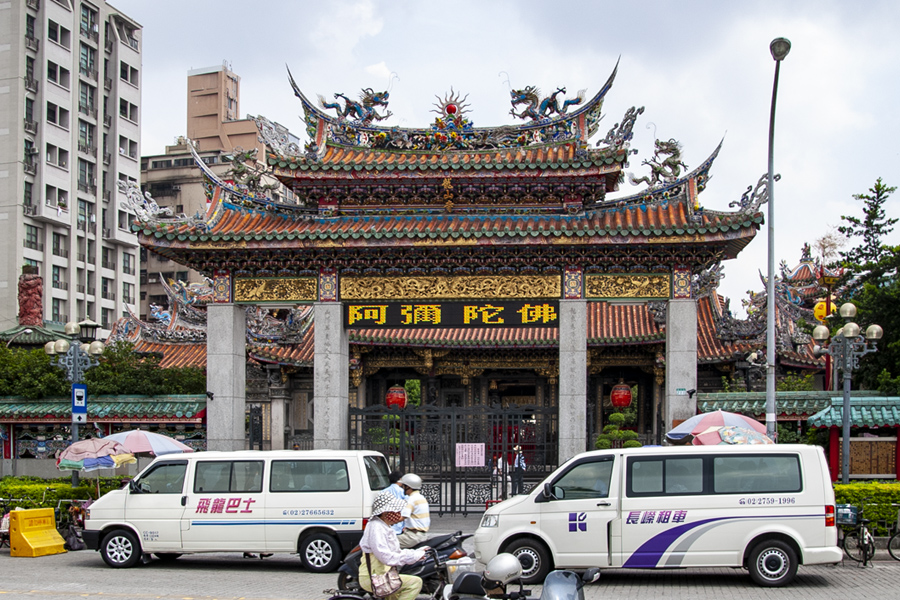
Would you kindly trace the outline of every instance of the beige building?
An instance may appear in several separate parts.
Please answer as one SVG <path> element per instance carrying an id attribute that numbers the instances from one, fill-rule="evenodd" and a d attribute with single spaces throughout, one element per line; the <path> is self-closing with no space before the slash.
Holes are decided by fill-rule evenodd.
<path id="1" fill-rule="evenodd" d="M 0 331 L 17 325 L 17 278 L 24 264 L 35 266 L 44 279 L 43 307 L 45 319 L 60 322 L 90 318 L 102 324 L 101 337 L 138 297 L 138 240 L 128 227 L 133 217 L 119 200 L 117 180 L 137 180 L 140 173 L 141 25 L 106 3 L 71 0 L 19 0 L 0 3 L 0 133 Z"/>
<path id="2" fill-rule="evenodd" d="M 194 215 L 199 212 L 204 213 L 208 207 L 202 172 L 196 166 L 187 144 L 190 139 L 203 160 L 218 176 L 228 179 L 233 165 L 230 161 L 234 149 L 249 151 L 257 148 L 258 168 L 263 169 L 264 145 L 258 140 L 259 134 L 255 121 L 249 118 L 237 119 L 240 112 L 240 78 L 224 65 L 188 71 L 187 112 L 187 138 L 179 137 L 175 145 L 167 146 L 164 155 L 143 156 L 141 167 L 141 187 L 150 193 L 160 207 L 170 208 L 174 214 Z M 151 314 L 151 303 L 167 309 L 168 300 L 163 285 L 164 281 L 175 280 L 191 283 L 206 281 L 200 274 L 143 249 L 140 256 L 140 318 L 145 321 Z M 278 186 L 265 194 L 280 202 L 290 202 L 294 195 L 274 178 L 264 177 L 265 182 Z M 281 132 L 299 142 L 282 127 L 276 125 Z"/>

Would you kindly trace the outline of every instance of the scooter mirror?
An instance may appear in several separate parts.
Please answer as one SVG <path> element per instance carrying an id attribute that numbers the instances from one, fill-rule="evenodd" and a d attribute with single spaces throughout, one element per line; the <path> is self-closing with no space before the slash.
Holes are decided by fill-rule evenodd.
<path id="1" fill-rule="evenodd" d="M 582 580 L 585 584 L 590 583 L 596 582 L 600 577 L 600 569 L 596 567 L 586 570 L 582 576 Z"/>

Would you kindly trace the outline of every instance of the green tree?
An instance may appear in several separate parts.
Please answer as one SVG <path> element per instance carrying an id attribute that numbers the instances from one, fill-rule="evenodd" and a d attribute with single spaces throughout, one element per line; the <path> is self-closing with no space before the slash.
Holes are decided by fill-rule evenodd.
<path id="1" fill-rule="evenodd" d="M 852 198 L 864 202 L 863 217 L 845 216 L 840 217 L 846 224 L 838 227 L 839 232 L 851 239 L 856 238 L 860 239 L 861 243 L 846 251 L 839 251 L 842 265 L 850 271 L 851 276 L 859 276 L 863 282 L 876 281 L 893 265 L 896 269 L 896 249 L 883 243 L 883 239 L 893 231 L 893 227 L 900 219 L 894 218 L 887 218 L 884 205 L 897 187 L 885 185 L 880 177 L 867 194 L 854 194 Z"/>
<path id="2" fill-rule="evenodd" d="M 900 279 L 895 278 L 880 285 L 866 283 L 856 294 L 852 300 L 858 309 L 856 321 L 864 332 L 866 327 L 870 324 L 876 323 L 884 329 L 884 335 L 877 345 L 877 352 L 865 356 L 860 362 L 860 367 L 854 375 L 854 382 L 864 389 L 877 389 L 885 393 L 896 394 L 900 389 Z"/>

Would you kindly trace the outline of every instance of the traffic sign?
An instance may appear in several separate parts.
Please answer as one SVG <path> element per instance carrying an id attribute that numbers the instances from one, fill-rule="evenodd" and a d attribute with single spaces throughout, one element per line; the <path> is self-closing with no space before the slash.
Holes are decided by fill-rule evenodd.
<path id="1" fill-rule="evenodd" d="M 82 424 L 87 422 L 87 392 L 85 384 L 72 384 L 72 423 Z"/>

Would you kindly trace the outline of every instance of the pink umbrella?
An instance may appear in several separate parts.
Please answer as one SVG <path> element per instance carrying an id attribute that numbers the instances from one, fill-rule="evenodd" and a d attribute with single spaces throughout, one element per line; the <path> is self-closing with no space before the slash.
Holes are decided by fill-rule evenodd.
<path id="1" fill-rule="evenodd" d="M 717 427 L 714 426 L 702 433 L 697 434 L 693 436 L 692 445 L 746 444 L 771 444 L 775 443 L 764 433 L 749 428 L 733 426 Z"/>
<path id="2" fill-rule="evenodd" d="M 86 459 L 94 459 L 103 457 L 129 453 L 129 451 L 116 441 L 106 438 L 89 438 L 91 439 L 81 440 L 70 445 L 60 453 L 59 458 L 73 462 L 82 461 Z"/>
<path id="3" fill-rule="evenodd" d="M 148 453 L 157 456 L 173 453 L 193 452 L 192 448 L 174 439 L 167 436 L 143 430 L 133 430 L 109 435 L 102 439 L 116 441 L 126 448 L 128 452 L 136 454 L 141 453 Z"/>
<path id="4" fill-rule="evenodd" d="M 666 436 L 672 441 L 678 441 L 689 435 L 697 436 L 706 432 L 712 428 L 718 428 L 731 426 L 740 427 L 766 434 L 766 426 L 754 419 L 741 414 L 718 410 L 713 412 L 696 415 L 686 420 L 668 432 Z"/>

